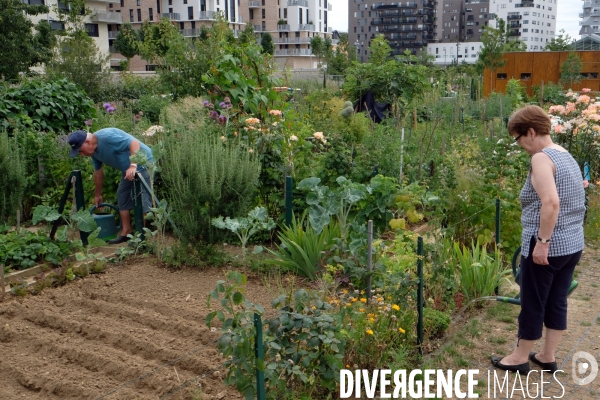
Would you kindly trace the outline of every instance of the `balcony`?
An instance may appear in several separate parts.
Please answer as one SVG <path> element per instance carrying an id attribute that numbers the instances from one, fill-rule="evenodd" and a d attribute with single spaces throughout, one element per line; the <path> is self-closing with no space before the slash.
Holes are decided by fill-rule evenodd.
<path id="1" fill-rule="evenodd" d="M 584 1 L 584 3 L 583 7 L 585 8 L 592 7 L 592 2 L 590 1 Z"/>
<path id="2" fill-rule="evenodd" d="M 429 8 L 433 9 L 435 6 L 434 7 L 434 2 L 429 1 L 425 1 L 423 4 L 424 9 L 425 8 Z"/>
<path id="3" fill-rule="evenodd" d="M 326 30 L 327 33 L 332 33 L 333 31 L 332 27 L 327 27 Z"/>
<path id="4" fill-rule="evenodd" d="M 115 39 L 118 33 L 118 31 L 108 31 L 108 38 L 111 39 Z"/>
<path id="5" fill-rule="evenodd" d="M 260 4 L 260 2 L 258 1 L 249 1 L 249 8 L 259 8 Z"/>
<path id="6" fill-rule="evenodd" d="M 509 34 L 509 36 L 513 37 L 514 36 L 521 36 L 521 32 L 517 31 L 510 31 Z"/>
<path id="7" fill-rule="evenodd" d="M 276 44 L 306 44 L 310 43 L 311 38 L 307 37 L 293 37 L 289 38 L 273 38 L 273 42 Z"/>
<path id="8" fill-rule="evenodd" d="M 92 22 L 100 22 L 114 24 L 122 24 L 122 18 L 121 13 L 114 12 L 96 11 L 90 18 Z"/>
<path id="9" fill-rule="evenodd" d="M 162 13 L 161 16 L 161 18 L 167 18 L 171 20 L 172 21 L 179 21 L 180 19 L 180 13 Z"/>
<path id="10" fill-rule="evenodd" d="M 411 8 L 416 9 L 417 7 L 417 3 L 414 3 L 408 2 L 404 4 L 400 3 L 382 4 L 384 3 L 378 4 L 371 5 L 373 10 L 381 9 L 385 9 L 406 8 Z"/>
<path id="11" fill-rule="evenodd" d="M 298 30 L 301 31 L 315 31 L 315 26 L 312 24 L 299 24 L 298 26 Z"/>
<path id="12" fill-rule="evenodd" d="M 239 24 L 244 24 L 245 22 L 242 16 L 241 15 L 236 18 L 235 17 L 231 17 L 231 21 L 229 22 Z M 216 17 L 215 18 L 216 20 Z"/>
<path id="13" fill-rule="evenodd" d="M 120 0 L 94 0 L 94 2 L 104 3 L 108 3 L 119 4 L 120 2 Z"/>
<path id="14" fill-rule="evenodd" d="M 511 23 L 510 25 L 509 23 L 509 28 L 520 28 L 522 25 L 519 23 Z"/>
<path id="15" fill-rule="evenodd" d="M 280 50 L 275 50 L 275 56 L 312 56 L 313 54 L 311 50 L 312 49 L 278 49 Z"/>
<path id="16" fill-rule="evenodd" d="M 288 24 L 278 24 L 277 26 L 277 30 L 280 31 L 290 31 L 290 25 Z"/>
<path id="17" fill-rule="evenodd" d="M 522 19 L 522 16 L 520 15 L 508 15 L 507 18 L 507 20 L 517 20 Z"/>
<path id="18" fill-rule="evenodd" d="M 327 9 L 328 11 L 332 11 L 332 5 L 330 4 L 328 4 Z"/>
<path id="19" fill-rule="evenodd" d="M 309 7 L 308 6 L 308 1 L 306 0 L 288 0 L 287 3 L 288 7 L 295 6 Z"/>
<path id="20" fill-rule="evenodd" d="M 263 30 L 262 26 L 260 25 L 253 25 L 253 30 L 256 32 L 262 32 Z"/>
<path id="21" fill-rule="evenodd" d="M 199 13 L 198 20 L 215 20 L 217 15 L 217 13 L 213 11 L 200 11 Z"/>
<path id="22" fill-rule="evenodd" d="M 410 24 L 417 23 L 417 18 L 415 17 L 409 17 L 407 18 L 380 18 L 374 19 L 371 21 L 371 25 L 377 25 L 398 24 Z"/>

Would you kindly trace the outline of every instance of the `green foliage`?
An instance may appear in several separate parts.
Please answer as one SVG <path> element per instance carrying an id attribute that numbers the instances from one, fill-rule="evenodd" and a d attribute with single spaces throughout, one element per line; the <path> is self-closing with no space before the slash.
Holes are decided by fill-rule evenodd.
<path id="1" fill-rule="evenodd" d="M 52 53 L 52 48 L 56 42 L 54 34 L 48 22 L 42 18 L 35 26 L 31 18 L 49 11 L 48 7 L 42 4 L 38 5 L 30 5 L 18 0 L 0 0 L 0 49 L 0 78 L 9 81 L 18 81 L 20 73 L 29 73 L 29 68 L 48 61 Z"/>
<path id="2" fill-rule="evenodd" d="M 484 245 L 476 244 L 472 244 L 471 249 L 466 246 L 454 243 L 454 254 L 459 272 L 461 292 L 467 301 L 473 300 L 481 297 L 493 295 L 503 276 L 508 275 L 511 271 L 503 268 L 502 261 L 502 255 L 497 247 L 492 256 L 488 255 L 487 251 Z"/>
<path id="3" fill-rule="evenodd" d="M 270 33 L 266 32 L 261 35 L 261 45 L 262 51 L 264 54 L 268 54 L 272 56 L 274 53 L 274 46 L 273 39 Z"/>
<path id="4" fill-rule="evenodd" d="M 124 23 L 118 32 L 113 44 L 115 48 L 115 50 L 124 56 L 129 60 L 139 53 L 138 47 L 139 39 L 139 34 L 137 30 L 134 30 L 130 23 Z"/>
<path id="5" fill-rule="evenodd" d="M 232 219 L 228 217 L 225 218 L 221 217 L 215 218 L 211 221 L 212 225 L 220 229 L 225 229 L 229 230 L 237 235 L 241 243 L 242 248 L 244 252 L 249 239 L 256 233 L 262 230 L 270 230 L 274 229 L 276 225 L 272 218 L 268 217 L 267 213 L 265 208 L 259 206 L 249 212 L 247 217 Z"/>
<path id="6" fill-rule="evenodd" d="M 286 270 L 300 275 L 311 280 L 315 279 L 320 271 L 323 263 L 324 253 L 330 249 L 340 235 L 339 225 L 334 223 L 326 225 L 318 232 L 310 225 L 304 223 L 304 218 L 299 221 L 294 219 L 291 227 L 284 226 L 278 236 L 281 243 L 275 251 L 268 249 L 269 252 L 277 258 L 267 261 L 267 263 L 279 266 Z"/>
<path id="7" fill-rule="evenodd" d="M 341 338 L 339 320 L 331 314 L 332 306 L 322 300 L 317 296 L 302 289 L 289 296 L 283 295 L 272 301 L 272 306 L 278 310 L 276 316 L 263 320 L 265 353 L 263 362 L 256 360 L 254 346 L 256 332 L 253 323 L 255 313 L 264 314 L 263 307 L 248 301 L 243 294 L 246 277 L 236 272 L 230 272 L 228 282 L 222 281 L 217 282 L 217 286 L 208 299 L 209 305 L 212 300 L 218 301 L 223 310 L 211 312 L 205 320 L 210 327 L 215 319 L 220 320 L 222 334 L 217 343 L 224 357 L 229 357 L 225 364 L 228 369 L 225 384 L 233 384 L 248 400 L 256 397 L 255 377 L 256 365 L 265 373 L 267 399 L 273 400 L 288 392 L 292 391 L 296 394 L 307 392 L 313 398 L 327 398 L 335 393 L 346 342 Z"/>
<path id="8" fill-rule="evenodd" d="M 577 84 L 581 79 L 581 73 L 583 66 L 583 62 L 576 52 L 572 52 L 568 54 L 566 59 L 561 66 L 560 72 L 560 81 L 565 84 L 568 83 L 571 87 L 575 81 Z"/>
<path id="9" fill-rule="evenodd" d="M 180 132 L 166 141 L 161 176 L 169 190 L 168 199 L 173 209 L 172 217 L 180 230 L 183 242 L 202 240 L 212 241 L 216 239 L 210 220 L 220 215 L 236 216 L 245 213 L 254 196 L 260 171 L 258 160 L 238 143 L 224 143 L 216 137 L 206 136 L 206 131 L 194 130 L 186 132 Z"/>
<path id="10" fill-rule="evenodd" d="M 96 116 L 96 111 L 91 100 L 87 96 L 76 84 L 66 79 L 51 81 L 33 79 L 25 81 L 22 85 L 7 90 L 0 100 L 0 125 L 10 131 L 18 128 L 22 128 L 59 133 L 67 133 L 84 127 L 84 121 Z"/>
<path id="11" fill-rule="evenodd" d="M 574 44 L 575 40 L 571 36 L 566 33 L 564 29 L 559 30 L 559 34 L 551 38 L 551 39 L 548 43 L 544 48 L 545 51 L 565 51 L 574 50 Z"/>
<path id="12" fill-rule="evenodd" d="M 565 104 L 567 100 L 562 86 L 563 85 L 551 82 L 543 84 L 543 94 L 541 85 L 532 85 L 533 96 L 533 100 L 537 101 L 541 104 L 548 103 L 556 105 L 559 104 Z"/>
<path id="13" fill-rule="evenodd" d="M 144 77 L 133 74 L 123 73 L 118 76 L 118 79 L 112 79 L 106 82 L 99 95 L 103 102 L 106 101 L 125 101 L 131 99 L 139 99 L 143 96 L 148 95 L 157 95 L 163 93 L 159 79 L 157 76 L 151 77 Z"/>
<path id="14" fill-rule="evenodd" d="M 445 313 L 434 309 L 428 308 L 424 308 L 423 311 L 424 312 L 423 319 L 423 327 L 424 333 L 427 337 L 432 338 L 438 338 L 442 336 L 447 329 L 451 321 L 449 316 Z"/>
<path id="15" fill-rule="evenodd" d="M 0 220 L 4 221 L 10 218 L 16 217 L 16 211 L 21 209 L 21 205 L 26 184 L 25 167 L 16 139 L 10 137 L 4 132 L 0 132 Z"/>
<path id="16" fill-rule="evenodd" d="M 512 100 L 512 108 L 515 109 L 526 100 L 527 96 L 526 91 L 526 86 L 519 80 L 514 79 L 510 79 L 507 83 L 506 90 L 506 94 L 510 96 Z"/>
<path id="17" fill-rule="evenodd" d="M 327 69 L 327 73 L 331 75 L 344 75 L 351 62 L 356 60 L 356 51 L 348 42 L 348 33 L 341 33 L 339 41 L 331 57 L 328 61 Z"/>
<path id="18" fill-rule="evenodd" d="M 371 45 L 369 47 L 370 54 L 368 62 L 376 66 L 380 66 L 384 64 L 390 56 L 392 50 L 388 43 L 383 34 L 379 34 L 371 41 Z"/>
<path id="19" fill-rule="evenodd" d="M 53 241 L 43 232 L 33 233 L 26 230 L 4 233 L 0 242 L 0 264 L 4 265 L 7 273 L 12 268 L 19 270 L 30 268 L 41 262 L 46 262 L 54 265 L 58 265 L 75 250 L 79 248 L 77 244 L 71 244 L 65 241 Z"/>
<path id="20" fill-rule="evenodd" d="M 142 111 L 145 118 L 147 118 L 151 123 L 155 124 L 159 124 L 159 119 L 161 112 L 172 101 L 170 96 L 153 95 L 147 94 L 140 97 L 139 101 L 135 102 L 132 107 L 132 111 L 137 114 L 140 111 Z"/>

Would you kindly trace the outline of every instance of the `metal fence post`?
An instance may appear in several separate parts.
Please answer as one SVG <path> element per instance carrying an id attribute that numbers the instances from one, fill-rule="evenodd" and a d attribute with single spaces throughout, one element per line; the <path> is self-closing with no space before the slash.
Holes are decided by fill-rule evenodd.
<path id="1" fill-rule="evenodd" d="M 135 229 L 138 234 L 141 235 L 141 240 L 144 240 L 144 221 L 143 210 L 142 187 L 140 179 L 137 175 L 134 178 L 133 185 L 134 207 Z"/>
<path id="2" fill-rule="evenodd" d="M 264 372 L 258 366 L 259 360 L 264 364 L 264 356 L 262 324 L 261 316 L 254 312 L 254 323 L 256 331 L 255 351 L 256 361 L 256 386 L 257 400 L 266 400 L 265 380 L 264 376 Z"/>
<path id="3" fill-rule="evenodd" d="M 292 223 L 293 196 L 293 178 L 290 176 L 286 176 L 285 181 L 285 219 L 287 227 L 291 227 Z"/>
<path id="4" fill-rule="evenodd" d="M 74 185 L 75 187 L 74 191 L 75 191 L 74 198 L 73 200 L 76 206 L 77 211 L 83 210 L 85 208 L 84 193 L 82 179 L 82 175 L 80 170 L 75 170 L 71 172 L 75 179 Z M 80 238 L 83 244 L 87 246 L 87 239 L 89 235 L 89 232 L 80 231 Z"/>
<path id="5" fill-rule="evenodd" d="M 418 259 L 417 264 L 418 283 L 417 296 L 418 321 L 417 324 L 417 343 L 419 347 L 419 356 L 423 354 L 422 348 L 423 340 L 423 288 L 424 284 L 423 280 L 423 238 L 419 235 L 417 245 L 417 255 Z"/>
<path id="6" fill-rule="evenodd" d="M 368 268 L 369 274 L 367 280 L 367 289 L 366 293 L 367 297 L 367 301 L 370 303 L 372 295 L 371 290 L 372 282 L 372 278 L 371 274 L 373 269 L 372 262 L 372 254 L 373 232 L 373 221 L 369 219 L 367 230 L 368 235 L 367 242 L 367 249 L 368 253 L 367 258 Z"/>

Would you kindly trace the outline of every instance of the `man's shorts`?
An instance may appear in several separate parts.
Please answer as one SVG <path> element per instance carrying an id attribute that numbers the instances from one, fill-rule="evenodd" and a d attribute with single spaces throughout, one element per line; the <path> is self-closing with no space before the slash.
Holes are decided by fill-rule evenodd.
<path id="1" fill-rule="evenodd" d="M 132 181 L 125 179 L 125 173 L 122 173 L 121 181 L 120 181 L 117 192 L 117 198 L 119 210 L 132 210 L 134 207 L 134 196 L 142 196 L 143 212 L 145 213 L 149 212 L 152 205 L 151 195 L 142 182 L 141 185 L 142 190 L 141 193 L 133 193 L 134 186 Z M 150 177 L 146 168 L 138 171 L 142 176 L 146 183 L 150 186 Z"/>

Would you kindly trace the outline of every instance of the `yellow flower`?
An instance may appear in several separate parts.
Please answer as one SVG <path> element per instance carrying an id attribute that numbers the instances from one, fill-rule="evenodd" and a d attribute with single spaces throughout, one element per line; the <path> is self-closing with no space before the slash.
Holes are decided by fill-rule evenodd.
<path id="1" fill-rule="evenodd" d="M 397 311 L 401 310 L 400 309 L 400 307 L 398 305 L 394 304 L 393 306 L 392 304 L 392 309 L 396 310 Z"/>
<path id="2" fill-rule="evenodd" d="M 346 367 L 348 369 L 351 367 L 347 364 Z"/>
<path id="3" fill-rule="evenodd" d="M 364 312 L 364 309 L 363 308 L 359 308 L 359 312 Z"/>
<path id="4" fill-rule="evenodd" d="M 399 332 L 403 334 L 405 333 L 405 330 L 400 327 L 399 329 L 398 327 Z"/>
<path id="5" fill-rule="evenodd" d="M 315 308 L 316 310 L 316 306 L 313 305 L 311 308 L 314 310 Z"/>
<path id="6" fill-rule="evenodd" d="M 356 298 L 352 298 L 352 301 L 353 303 L 357 301 L 357 299 Z"/>
<path id="7" fill-rule="evenodd" d="M 343 294 L 347 294 L 348 293 L 347 289 L 343 289 L 342 292 Z"/>
<path id="8" fill-rule="evenodd" d="M 369 322 L 373 322 L 376 320 L 373 318 L 369 318 Z"/>
<path id="9" fill-rule="evenodd" d="M 347 303 L 347 307 L 351 307 L 351 303 Z"/>
<path id="10" fill-rule="evenodd" d="M 372 335 L 373 335 L 374 332 L 370 329 L 367 329 L 366 332 L 367 334 Z"/>
<path id="11" fill-rule="evenodd" d="M 376 299 L 380 302 L 384 301 L 384 298 L 383 297 L 379 297 Z"/>
<path id="12" fill-rule="evenodd" d="M 373 318 L 375 315 L 371 313 L 370 313 L 368 314 L 367 315 L 368 318 Z"/>
<path id="13" fill-rule="evenodd" d="M 367 299 L 366 298 L 362 298 L 359 300 L 363 303 L 366 303 L 367 301 Z"/>

